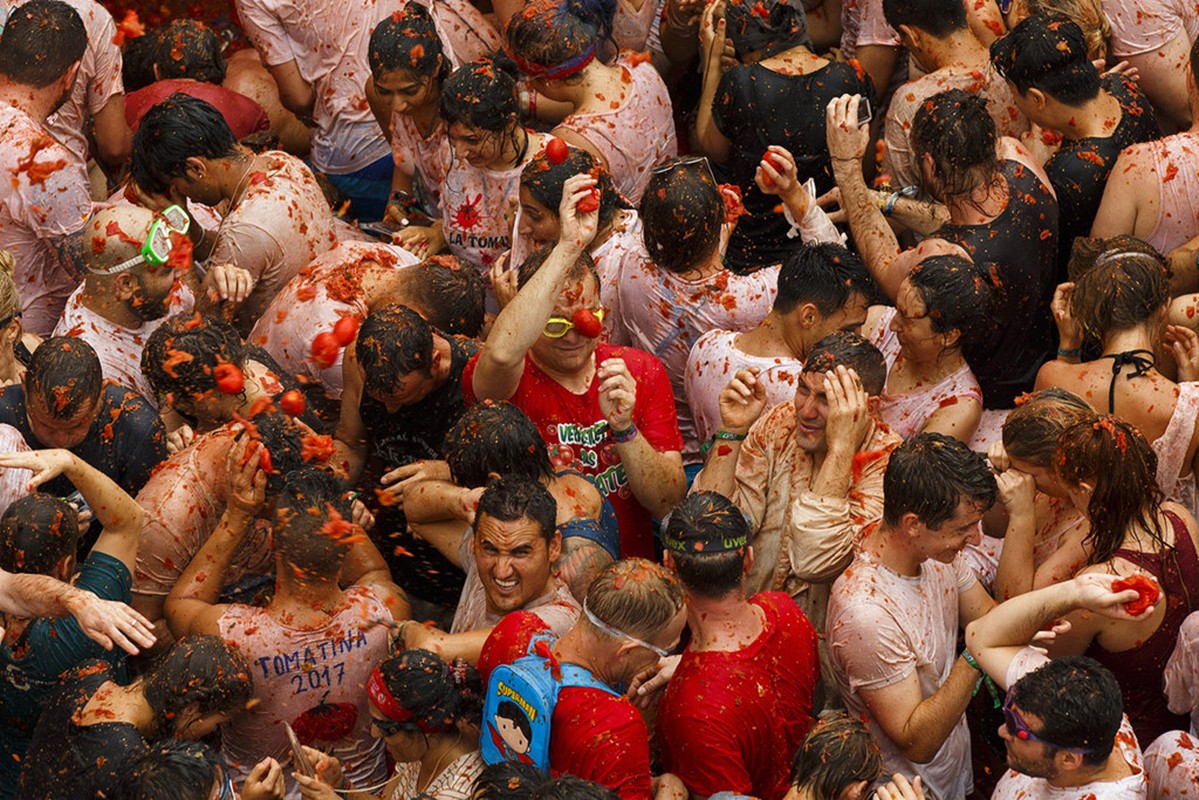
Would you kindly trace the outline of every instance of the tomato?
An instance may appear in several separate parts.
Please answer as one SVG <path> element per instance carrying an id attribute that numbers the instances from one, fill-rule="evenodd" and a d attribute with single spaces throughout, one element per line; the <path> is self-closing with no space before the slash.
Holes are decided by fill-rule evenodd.
<path id="1" fill-rule="evenodd" d="M 298 390 L 292 390 L 285 392 L 280 398 L 279 404 L 283 411 L 294 417 L 302 415 L 306 407 L 306 403 L 304 395 Z"/>
<path id="2" fill-rule="evenodd" d="M 270 474 L 275 472 L 269 451 L 265 446 L 261 446 L 259 450 L 259 468 L 265 473 Z"/>
<path id="3" fill-rule="evenodd" d="M 782 173 L 783 169 L 781 164 L 771 153 L 767 152 L 761 159 L 777 172 Z M 767 188 L 775 186 L 775 180 L 763 171 L 763 183 Z"/>
<path id="4" fill-rule="evenodd" d="M 217 387 L 221 393 L 232 395 L 241 393 L 244 388 L 244 376 L 241 370 L 234 364 L 224 363 L 216 366 L 213 373 L 216 380 Z"/>
<path id="5" fill-rule="evenodd" d="M 1140 615 L 1157 601 L 1161 593 L 1156 581 L 1143 574 L 1135 574 L 1112 583 L 1113 592 L 1120 592 L 1131 588 L 1138 592 L 1138 598 L 1124 603 L 1125 610 L 1132 616 Z"/>
<path id="6" fill-rule="evenodd" d="M 325 331 L 319 334 L 312 340 L 312 361 L 321 368 L 330 368 L 336 361 L 340 350 L 340 346 L 336 337 L 332 332 Z"/>
<path id="7" fill-rule="evenodd" d="M 336 339 L 338 344 L 343 347 L 350 345 L 355 340 L 358 330 L 360 324 L 357 318 L 352 316 L 342 316 L 333 327 L 333 335 Z"/>
<path id="8" fill-rule="evenodd" d="M 602 332 L 602 321 L 589 309 L 582 308 L 575 311 L 572 317 L 572 321 L 576 329 L 580 334 L 589 338 L 598 338 Z"/>
<path id="9" fill-rule="evenodd" d="M 569 153 L 568 147 L 565 141 L 555 137 L 550 140 L 547 144 L 545 150 L 547 158 L 552 165 L 559 165 L 563 163 L 567 160 Z"/>
<path id="10" fill-rule="evenodd" d="M 576 204 L 576 210 L 582 214 L 590 213 L 598 210 L 600 205 L 599 191 L 593 188 L 590 193 L 579 200 Z"/>

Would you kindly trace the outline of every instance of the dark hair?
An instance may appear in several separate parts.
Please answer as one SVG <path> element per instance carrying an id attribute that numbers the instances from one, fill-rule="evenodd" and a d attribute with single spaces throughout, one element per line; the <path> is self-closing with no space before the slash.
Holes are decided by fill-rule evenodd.
<path id="1" fill-rule="evenodd" d="M 777 294 L 772 308 L 776 312 L 785 315 L 801 304 L 809 302 L 815 305 L 822 315 L 828 316 L 842 309 L 854 294 L 863 294 L 868 300 L 877 294 L 877 289 L 860 257 L 837 242 L 798 246 L 786 256 L 779 272 Z"/>
<path id="2" fill-rule="evenodd" d="M 530 800 L 536 787 L 549 779 L 546 773 L 533 764 L 507 760 L 503 760 L 496 763 L 485 766 L 473 783 L 471 800 Z"/>
<path id="3" fill-rule="evenodd" d="M 1192 44 L 1189 55 L 1190 67 L 1194 81 L 1199 85 L 1199 38 Z"/>
<path id="4" fill-rule="evenodd" d="M 253 696 L 253 679 L 249 663 L 236 647 L 213 635 L 194 635 L 178 640 L 144 679 L 143 693 L 155 714 L 155 738 L 164 738 L 173 728 L 173 720 L 194 704 L 201 716 L 219 713 L 235 713 L 245 708 Z"/>
<path id="5" fill-rule="evenodd" d="M 871 783 L 882 774 L 882 760 L 877 741 L 863 722 L 840 712 L 820 719 L 809 732 L 793 758 L 790 777 L 792 786 L 811 795 L 816 800 L 838 800 L 852 784 L 863 781 Z"/>
<path id="6" fill-rule="evenodd" d="M 180 93 L 175 93 L 146 112 L 133 138 L 130 170 L 133 178 L 141 189 L 154 193 L 167 194 L 171 180 L 187 176 L 187 158 L 223 159 L 235 157 L 239 154 L 238 144 L 228 124 L 218 110 L 204 100 Z"/>
<path id="7" fill-rule="evenodd" d="M 1080 276 L 1091 270 L 1109 254 L 1121 253 L 1128 256 L 1142 255 L 1147 256 L 1156 261 L 1165 269 L 1169 269 L 1168 262 L 1158 250 L 1143 240 L 1128 234 L 1119 234 L 1110 238 L 1077 237 L 1073 243 L 1068 264 L 1068 276 L 1071 281 L 1075 281 Z"/>
<path id="8" fill-rule="evenodd" d="M 284 475 L 277 502 L 276 523 L 273 528 L 273 541 L 287 568 L 299 579 L 327 580 L 339 574 L 345 556 L 354 540 L 363 535 L 361 529 L 352 523 L 352 509 L 347 485 L 330 472 L 313 466 L 303 466 Z"/>
<path id="9" fill-rule="evenodd" d="M 370 393 L 390 394 L 401 379 L 414 372 L 431 373 L 434 350 L 433 329 L 421 315 L 407 306 L 392 304 L 370 312 L 358 330 L 356 342 L 356 356 L 364 374 L 364 390 Z"/>
<path id="10" fill-rule="evenodd" d="M 984 341 L 991 331 L 990 313 L 994 288 L 991 278 L 971 261 L 963 257 L 951 255 L 939 255 L 925 258 L 910 271 L 908 278 L 920 296 L 934 332 L 941 334 L 959 330 L 959 341 L 953 346 L 965 350 Z"/>
<path id="11" fill-rule="evenodd" d="M 586 602 L 589 610 L 604 623 L 628 634 L 645 638 L 650 638 L 660 633 L 685 606 L 685 592 L 677 577 L 660 565 L 638 557 L 616 561 L 602 569 L 589 586 Z M 589 621 L 587 625 L 597 630 Z M 579 622 L 587 621 L 585 616 Z"/>
<path id="12" fill-rule="evenodd" d="M 515 702 L 511 700 L 505 700 L 498 703 L 495 715 L 497 719 L 506 719 L 511 720 L 528 741 L 532 739 L 532 729 L 531 722 L 524 710 Z"/>
<path id="13" fill-rule="evenodd" d="M 1145 531 L 1161 553 L 1169 549 L 1163 539 L 1157 511 L 1164 498 L 1156 479 L 1157 455 L 1135 427 L 1113 415 L 1101 415 L 1097 419 L 1079 422 L 1066 429 L 1059 438 L 1056 456 L 1059 477 L 1073 487 L 1087 481 L 1095 486 L 1088 505 L 1090 530 L 1083 543 L 1091 548 L 1090 565 L 1108 561 L 1120 547 L 1128 531 L 1137 525 Z"/>
<path id="14" fill-rule="evenodd" d="M 13 573 L 47 575 L 52 574 L 61 558 L 75 553 L 80 532 L 76 512 L 66 501 L 39 491 L 14 500 L 0 517 L 0 569 Z"/>
<path id="15" fill-rule="evenodd" d="M 155 61 L 160 79 L 191 79 L 221 86 L 225 78 L 227 68 L 220 41 L 214 31 L 201 21 L 193 19 L 179 19 L 171 22 L 157 37 L 158 52 Z"/>
<path id="16" fill-rule="evenodd" d="M 202 741 L 181 740 L 172 738 L 149 744 L 147 749 L 132 757 L 120 770 L 124 778 L 114 788 L 111 800 L 208 800 L 214 784 L 219 777 L 223 780 L 221 758 L 211 746 Z"/>
<path id="17" fill-rule="evenodd" d="M 122 52 L 122 81 L 126 95 L 147 86 L 157 81 L 153 68 L 158 56 L 159 41 L 161 29 L 148 31 L 144 36 L 127 39 Z"/>
<path id="18" fill-rule="evenodd" d="M 913 119 L 911 131 L 912 150 L 917 158 L 929 153 L 933 161 L 935 173 L 945 197 L 953 197 L 967 194 L 987 181 L 992 180 L 998 168 L 996 125 L 986 109 L 986 101 L 978 95 L 958 89 L 951 89 L 933 96 L 920 105 Z"/>
<path id="19" fill-rule="evenodd" d="M 543 265 L 553 250 L 556 243 L 546 243 L 529 254 L 519 267 L 518 288 L 523 288 Z M 582 282 L 588 274 L 594 282 L 598 291 L 599 279 L 595 264 L 588 251 L 584 249 L 579 254 L 565 276 L 564 285 L 570 285 L 574 282 Z"/>
<path id="20" fill-rule="evenodd" d="M 4 36 L 0 37 L 0 74 L 21 85 L 41 89 L 62 78 L 72 65 L 80 61 L 87 47 L 87 33 L 80 16 L 74 8 L 60 0 L 31 0 L 10 10 L 4 29 Z"/>
<path id="21" fill-rule="evenodd" d="M 897 31 L 902 24 L 925 32 L 935 38 L 942 38 L 967 28 L 967 21 L 964 5 L 956 0 L 883 0 L 883 12 L 887 25 Z"/>
<path id="22" fill-rule="evenodd" d="M 805 10 L 802 2 L 791 0 L 763 0 L 755 3 L 743 2 L 727 4 L 725 11 L 727 37 L 733 42 L 736 57 L 740 60 L 753 53 L 761 53 L 763 58 L 802 45 L 812 48 L 811 41 L 807 31 Z"/>
<path id="23" fill-rule="evenodd" d="M 1035 466 L 1050 468 L 1055 466 L 1054 458 L 1060 436 L 1067 428 L 1081 421 L 1093 421 L 1098 417 L 1093 408 L 1080 397 L 1060 387 L 1049 387 L 1017 400 L 1017 407 L 1009 413 L 1003 425 L 1002 434 L 1002 443 L 1008 455 L 1029 462 Z"/>
<path id="24" fill-rule="evenodd" d="M 1092 767 L 1102 765 L 1110 755 L 1123 720 L 1123 700 L 1120 686 L 1111 672 L 1092 658 L 1084 656 L 1068 656 L 1050 660 L 1039 668 L 1021 677 L 1012 687 L 1012 698 L 1021 711 L 1042 719 L 1042 729 L 1035 735 L 1059 747 L 1084 749 L 1083 763 Z"/>
<path id="25" fill-rule="evenodd" d="M 72 419 L 82 409 L 95 404 L 103 392 L 103 373 L 99 358 L 89 343 L 78 337 L 55 336 L 46 340 L 34 350 L 28 364 L 24 382 L 27 406 L 35 397 L 52 418 L 60 420 Z"/>
<path id="26" fill-rule="evenodd" d="M 485 316 L 485 302 L 486 288 L 481 273 L 471 265 L 460 262 L 457 258 L 447 255 L 437 255 L 429 258 L 420 265 L 419 281 L 412 288 L 414 299 L 426 314 L 429 324 L 438 330 L 450 335 L 478 336 L 481 331 Z M 410 7 L 420 7 L 411 3 Z"/>
<path id="27" fill-rule="evenodd" d="M 509 64 L 501 60 L 485 58 L 461 65 L 446 80 L 440 96 L 440 113 L 447 126 L 458 123 L 470 128 L 498 134 L 507 132 L 514 127 L 521 128 L 516 76 L 506 69 Z M 513 128 L 512 135 L 517 135 Z"/>
<path id="28" fill-rule="evenodd" d="M 568 75 L 558 77 L 569 79 L 578 74 L 571 69 L 586 63 L 602 40 L 613 41 L 612 35 L 617 7 L 616 0 L 533 0 L 512 16 L 507 23 L 506 36 L 511 53 L 523 72 L 535 78 L 549 73 L 552 77 L 559 68 L 566 68 Z"/>
<path id="29" fill-rule="evenodd" d="M 193 313 L 189 315 L 181 314 L 168 317 L 147 339 L 141 357 L 142 370 L 154 392 L 162 398 L 189 396 L 195 397 L 218 391 L 214 370 L 221 364 L 231 364 L 243 369 L 247 358 L 247 349 L 236 329 L 225 321 Z"/>
<path id="30" fill-rule="evenodd" d="M 1071 311 L 1086 334 L 1100 340 L 1109 332 L 1132 328 L 1147 321 L 1156 313 L 1162 312 L 1171 297 L 1170 272 L 1154 255 L 1125 251 L 1113 253 L 1109 250 L 1074 278 L 1075 286 L 1071 299 Z"/>
<path id="31" fill-rule="evenodd" d="M 399 71 L 421 78 L 432 77 L 443 83 L 450 73 L 450 60 L 444 55 L 442 44 L 429 11 L 418 3 L 409 3 L 399 10 L 386 17 L 376 25 L 370 36 L 368 55 L 371 72 L 376 80 L 385 73 Z"/>
<path id="32" fill-rule="evenodd" d="M 270 455 L 272 471 L 267 477 L 267 494 L 271 497 L 283 489 L 284 476 L 303 467 L 313 457 L 305 454 L 304 438 L 310 435 L 306 429 L 301 427 L 291 416 L 277 409 L 269 408 L 253 417 L 249 424 L 250 434 L 264 446 Z"/>
<path id="33" fill-rule="evenodd" d="M 609 224 L 618 210 L 632 207 L 617 191 L 607 170 L 603 165 L 597 165 L 593 156 L 585 150 L 570 146 L 566 160 L 558 164 L 551 162 L 544 150 L 536 155 L 522 169 L 520 188 L 527 190 L 535 200 L 557 217 L 562 199 L 564 183 L 574 175 L 594 171 L 600 195 L 600 203 L 598 225 L 600 229 Z"/>
<path id="34" fill-rule="evenodd" d="M 469 408 L 444 437 L 443 450 L 453 481 L 464 488 L 477 488 L 487 485 L 489 474 L 510 475 L 538 482 L 552 478 L 554 473 L 543 438 L 537 427 L 520 408 L 508 402 L 485 400 Z"/>
<path id="35" fill-rule="evenodd" d="M 709 170 L 700 162 L 676 161 L 672 167 L 652 174 L 640 202 L 639 213 L 643 226 L 643 240 L 649 256 L 658 267 L 677 274 L 685 273 L 702 265 L 717 252 L 726 211 L 722 195 Z"/>
<path id="36" fill-rule="evenodd" d="M 489 484 L 480 498 L 476 514 L 477 521 L 486 515 L 498 521 L 511 522 L 527 518 L 538 525 L 547 544 L 552 540 L 556 530 L 557 506 L 555 499 L 540 482 L 519 476 L 504 475 Z"/>
<path id="37" fill-rule="evenodd" d="M 742 511 L 725 496 L 709 491 L 697 491 L 689 495 L 671 511 L 664 535 L 664 539 L 677 541 L 691 539 L 707 540 L 750 538 L 749 525 Z M 709 598 L 720 598 L 741 589 L 745 561 L 744 548 L 720 552 L 697 552 L 669 550 L 679 577 L 689 594 Z"/>
<path id="38" fill-rule="evenodd" d="M 956 439 L 940 433 L 924 432 L 914 436 L 892 451 L 884 479 L 884 497 L 883 522 L 889 526 L 897 526 L 905 514 L 912 513 L 929 529 L 938 529 L 955 514 L 963 498 L 985 511 L 993 505 L 997 495 L 997 484 L 985 458 Z"/>
<path id="39" fill-rule="evenodd" d="M 859 334 L 847 331 L 837 331 L 824 337 L 813 346 L 804 365 L 804 372 L 819 374 L 834 370 L 839 365 L 856 371 L 868 396 L 880 395 L 885 385 L 887 370 L 885 359 L 875 345 Z"/>
<path id="40" fill-rule="evenodd" d="M 534 800 L 619 800 L 620 796 L 616 791 L 599 783 L 571 775 L 566 774 L 543 783 L 535 789 L 532 796 Z"/>
<path id="41" fill-rule="evenodd" d="M 1068 106 L 1077 107 L 1097 97 L 1100 90 L 1099 73 L 1090 59 L 1087 43 L 1081 28 L 1074 22 L 1061 15 L 1031 15 L 1004 36 L 994 41 L 990 48 L 991 60 L 997 71 L 1014 85 L 1022 97 L 1033 87 Z"/>
<path id="42" fill-rule="evenodd" d="M 411 729 L 434 733 L 451 731 L 460 723 L 479 725 L 482 716 L 483 688 L 480 676 L 476 669 L 463 659 L 455 659 L 449 664 L 428 650 L 405 650 L 382 661 L 378 668 L 388 691 L 411 715 Z"/>

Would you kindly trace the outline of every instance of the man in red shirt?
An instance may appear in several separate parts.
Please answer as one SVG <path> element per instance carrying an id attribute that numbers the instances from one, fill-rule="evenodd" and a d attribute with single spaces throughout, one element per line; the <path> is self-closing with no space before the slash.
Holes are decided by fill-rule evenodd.
<path id="1" fill-rule="evenodd" d="M 732 502 L 715 492 L 696 492 L 672 512 L 664 534 L 666 565 L 675 571 L 688 594 L 687 618 L 692 637 L 659 705 L 656 730 L 664 768 L 679 775 L 693 798 L 703 798 L 725 790 L 768 800 L 781 800 L 788 791 L 791 759 L 812 725 L 811 708 L 819 667 L 816 630 L 786 593 L 765 591 L 746 599 L 743 580 L 753 560 L 748 520 Z"/>
<path id="2" fill-rule="evenodd" d="M 585 250 L 597 231 L 598 211 L 578 212 L 575 203 L 589 195 L 596 182 L 590 175 L 577 175 L 566 181 L 560 211 L 561 236 L 551 251 L 540 250 L 520 265 L 520 289 L 496 319 L 485 348 L 465 367 L 462 389 L 469 405 L 484 399 L 512 401 L 538 426 L 555 456 L 594 480 L 614 507 L 620 524 L 622 557 L 652 556 L 652 517 L 660 518 L 684 497 L 685 483 L 681 454 L 682 445 L 670 383 L 660 360 L 643 351 L 597 343 L 603 314 L 594 266 Z"/>

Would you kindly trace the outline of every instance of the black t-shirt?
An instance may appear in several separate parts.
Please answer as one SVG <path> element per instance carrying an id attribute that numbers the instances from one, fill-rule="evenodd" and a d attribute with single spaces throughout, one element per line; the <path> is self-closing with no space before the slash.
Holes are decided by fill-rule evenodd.
<path id="1" fill-rule="evenodd" d="M 1110 136 L 1063 141 L 1060 149 L 1044 166 L 1057 195 L 1060 212 L 1060 228 L 1057 281 L 1066 282 L 1068 261 L 1075 237 L 1088 237 L 1101 201 L 1109 174 L 1121 151 L 1130 145 L 1154 140 L 1162 137 L 1156 117 L 1148 100 L 1136 84 L 1119 75 L 1111 75 L 1104 79 L 1103 87 L 1119 101 L 1122 111 L 1121 121 Z"/>
<path id="2" fill-rule="evenodd" d="M 48 702 L 36 727 L 22 770 L 16 796 L 20 800 L 59 800 L 110 796 L 122 779 L 126 762 L 144 751 L 147 746 L 139 731 L 132 725 L 122 722 L 106 722 L 80 727 L 74 720 L 101 685 L 115 678 L 108 662 L 94 660 L 85 662 L 63 674 L 60 686 Z"/>
<path id="3" fill-rule="evenodd" d="M 825 110 L 829 101 L 843 94 L 860 94 L 874 102 L 874 88 L 868 76 L 850 64 L 832 61 L 825 67 L 805 75 L 783 75 L 756 64 L 732 67 L 721 79 L 713 105 L 714 124 L 731 143 L 728 162 L 714 167 L 720 179 L 739 186 L 748 215 L 740 217 L 730 240 L 726 261 L 731 270 L 746 271 L 776 264 L 797 247 L 797 241 L 786 238 L 790 225 L 776 209 L 780 201 L 777 196 L 762 194 L 754 180 L 755 170 L 770 144 L 786 147 L 795 158 L 799 182 L 814 178 L 818 196 L 834 187 L 826 140 Z"/>

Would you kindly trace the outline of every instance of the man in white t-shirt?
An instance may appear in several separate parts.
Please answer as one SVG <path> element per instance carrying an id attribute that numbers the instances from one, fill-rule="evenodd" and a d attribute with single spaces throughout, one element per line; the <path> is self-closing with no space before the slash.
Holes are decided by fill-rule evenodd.
<path id="1" fill-rule="evenodd" d="M 1137 598 L 1136 590 L 1113 591 L 1113 584 L 1119 576 L 1091 573 L 1008 600 L 966 628 L 966 648 L 981 671 L 1008 693 L 1003 707 L 1005 723 L 999 730 L 1006 746 L 1009 771 L 1001 778 L 991 800 L 1146 800 L 1147 785 L 1140 748 L 1124 711 L 1119 687 L 1109 670 L 1088 657 L 1071 657 L 1049 660 L 1042 651 L 1025 646 L 1043 626 L 1078 608 L 1120 620 L 1132 619 L 1122 605 Z M 1151 606 L 1137 614 L 1142 618 L 1154 612 Z"/>

